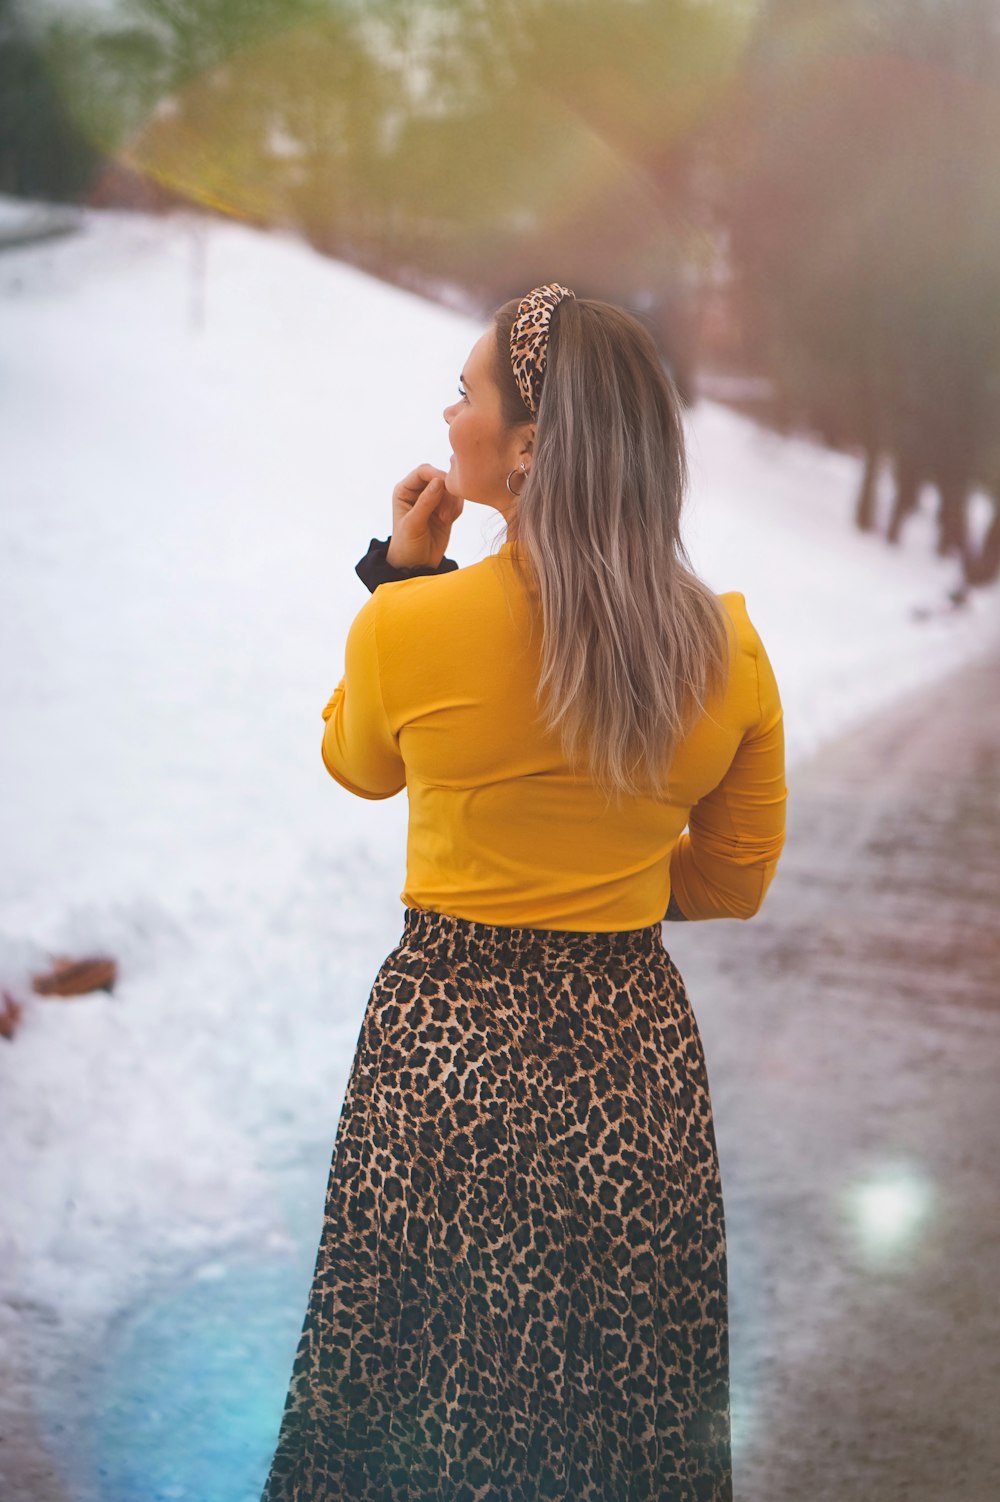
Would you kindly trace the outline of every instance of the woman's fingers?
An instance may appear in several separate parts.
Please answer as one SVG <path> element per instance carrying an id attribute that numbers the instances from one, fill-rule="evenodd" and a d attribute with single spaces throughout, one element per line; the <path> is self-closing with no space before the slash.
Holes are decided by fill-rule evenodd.
<path id="1" fill-rule="evenodd" d="M 408 514 L 413 517 L 415 527 L 419 528 L 421 521 L 426 525 L 438 524 L 449 527 L 462 512 L 465 500 L 447 491 L 443 475 L 435 475 L 428 482 L 414 502 Z"/>
<path id="2" fill-rule="evenodd" d="M 465 501 L 446 490 L 446 472 L 430 464 L 419 465 L 397 484 L 393 492 L 393 529 L 388 561 L 399 565 L 428 564 L 435 567 L 446 549 L 452 524 L 462 511 Z"/>
<path id="3" fill-rule="evenodd" d="M 411 511 L 419 514 L 419 519 L 425 523 L 430 519 L 445 496 L 444 483 L 442 478 L 436 475 L 429 479 L 416 498 Z"/>
<path id="4" fill-rule="evenodd" d="M 444 471 L 425 462 L 413 470 L 396 485 L 393 491 L 393 501 L 412 505 L 424 491 L 429 483 L 436 478 L 443 480 L 445 475 Z"/>

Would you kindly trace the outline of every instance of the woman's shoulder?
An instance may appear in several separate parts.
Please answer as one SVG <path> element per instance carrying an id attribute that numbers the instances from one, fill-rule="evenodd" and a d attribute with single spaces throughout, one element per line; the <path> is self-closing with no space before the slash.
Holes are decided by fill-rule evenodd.
<path id="1" fill-rule="evenodd" d="M 750 615 L 745 593 L 738 590 L 729 590 L 716 594 L 733 625 L 739 645 L 752 653 L 756 653 L 762 645 L 760 636 Z"/>
<path id="2" fill-rule="evenodd" d="M 377 593 L 394 613 L 398 612 L 448 610 L 458 601 L 470 598 L 478 600 L 489 598 L 491 583 L 500 583 L 506 571 L 499 555 L 491 555 L 475 562 L 455 567 L 446 572 L 434 573 L 406 578 L 388 579 L 379 585 Z"/>
<path id="3" fill-rule="evenodd" d="M 731 681 L 730 688 L 736 699 L 757 704 L 758 718 L 772 720 L 781 715 L 781 697 L 770 656 L 758 630 L 750 615 L 745 595 L 740 591 L 728 591 L 718 596 L 734 626 L 738 648 L 738 656 Z"/>
<path id="4" fill-rule="evenodd" d="M 724 605 L 731 617 L 739 624 L 749 620 L 745 595 L 742 591 L 734 590 L 729 590 L 717 593 L 717 597 Z"/>
<path id="5" fill-rule="evenodd" d="M 493 558 L 489 557 L 444 573 L 389 580 L 380 584 L 366 603 L 375 613 L 380 643 L 407 659 L 415 652 L 421 656 L 428 646 L 469 644 L 486 632 L 499 629 L 501 616 L 508 614 L 510 593 Z"/>

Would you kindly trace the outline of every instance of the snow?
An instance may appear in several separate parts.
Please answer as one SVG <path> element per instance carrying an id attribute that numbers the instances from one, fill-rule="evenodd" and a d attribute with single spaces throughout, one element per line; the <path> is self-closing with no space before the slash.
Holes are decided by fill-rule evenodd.
<path id="1" fill-rule="evenodd" d="M 41 1309 L 76 1352 L 166 1280 L 196 1269 L 206 1279 L 251 1250 L 263 1274 L 295 1262 L 279 1368 L 286 1377 L 322 1208 L 323 1178 L 369 986 L 401 931 L 407 800 L 356 800 L 328 777 L 320 762 L 321 709 L 342 673 L 346 630 L 368 595 L 353 571 L 370 538 L 390 532 L 392 484 L 421 460 L 447 467 L 444 409 L 479 325 L 320 256 L 290 236 L 184 215 L 162 218 L 88 210 L 77 234 L 0 254 L 0 568 L 0 697 L 5 713 L 0 749 L 0 983 L 26 1002 L 22 1028 L 0 1047 L 5 1144 L 0 1227 L 0 1351 L 11 1369 L 27 1368 L 31 1321 Z M 771 434 L 707 400 L 688 416 L 692 485 L 685 536 L 694 564 L 716 591 L 741 590 L 774 665 L 785 707 L 789 770 L 846 725 L 996 643 L 1000 628 L 997 591 L 975 593 L 965 610 L 916 622 L 911 611 L 957 584 L 957 563 L 935 557 L 929 494 L 896 550 L 850 526 L 860 461 Z M 116 990 L 62 1003 L 32 996 L 29 977 L 59 954 L 113 953 L 121 970 Z M 483 556 L 504 526 L 499 515 L 468 504 L 447 551 L 463 565 Z"/>

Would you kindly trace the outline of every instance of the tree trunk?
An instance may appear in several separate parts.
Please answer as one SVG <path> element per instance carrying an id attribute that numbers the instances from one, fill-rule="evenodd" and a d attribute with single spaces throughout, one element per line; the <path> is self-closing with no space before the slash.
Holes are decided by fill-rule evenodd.
<path id="1" fill-rule="evenodd" d="M 867 447 L 865 453 L 865 464 L 855 514 L 855 524 L 859 531 L 872 531 L 875 527 L 875 492 L 880 463 L 880 458 L 877 448 Z"/>
<path id="2" fill-rule="evenodd" d="M 937 552 L 941 557 L 954 553 L 963 556 L 967 545 L 967 524 L 966 511 L 969 487 L 963 478 L 949 477 L 938 482 L 940 501 L 938 516 L 938 531 Z"/>
<path id="3" fill-rule="evenodd" d="M 896 482 L 896 491 L 887 532 L 887 541 L 896 545 L 899 541 L 903 524 L 907 517 L 916 509 L 922 480 L 915 466 L 909 462 L 897 459 L 895 468 Z"/>

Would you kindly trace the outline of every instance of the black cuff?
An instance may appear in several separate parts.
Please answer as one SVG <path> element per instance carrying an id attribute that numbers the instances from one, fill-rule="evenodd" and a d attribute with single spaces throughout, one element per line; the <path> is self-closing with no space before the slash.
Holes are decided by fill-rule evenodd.
<path id="1" fill-rule="evenodd" d="M 372 593 L 379 584 L 407 578 L 442 574 L 458 569 L 459 564 L 445 555 L 437 567 L 420 565 L 411 567 L 398 567 L 387 563 L 386 554 L 392 536 L 384 540 L 372 538 L 367 553 L 355 566 L 355 572 Z"/>

